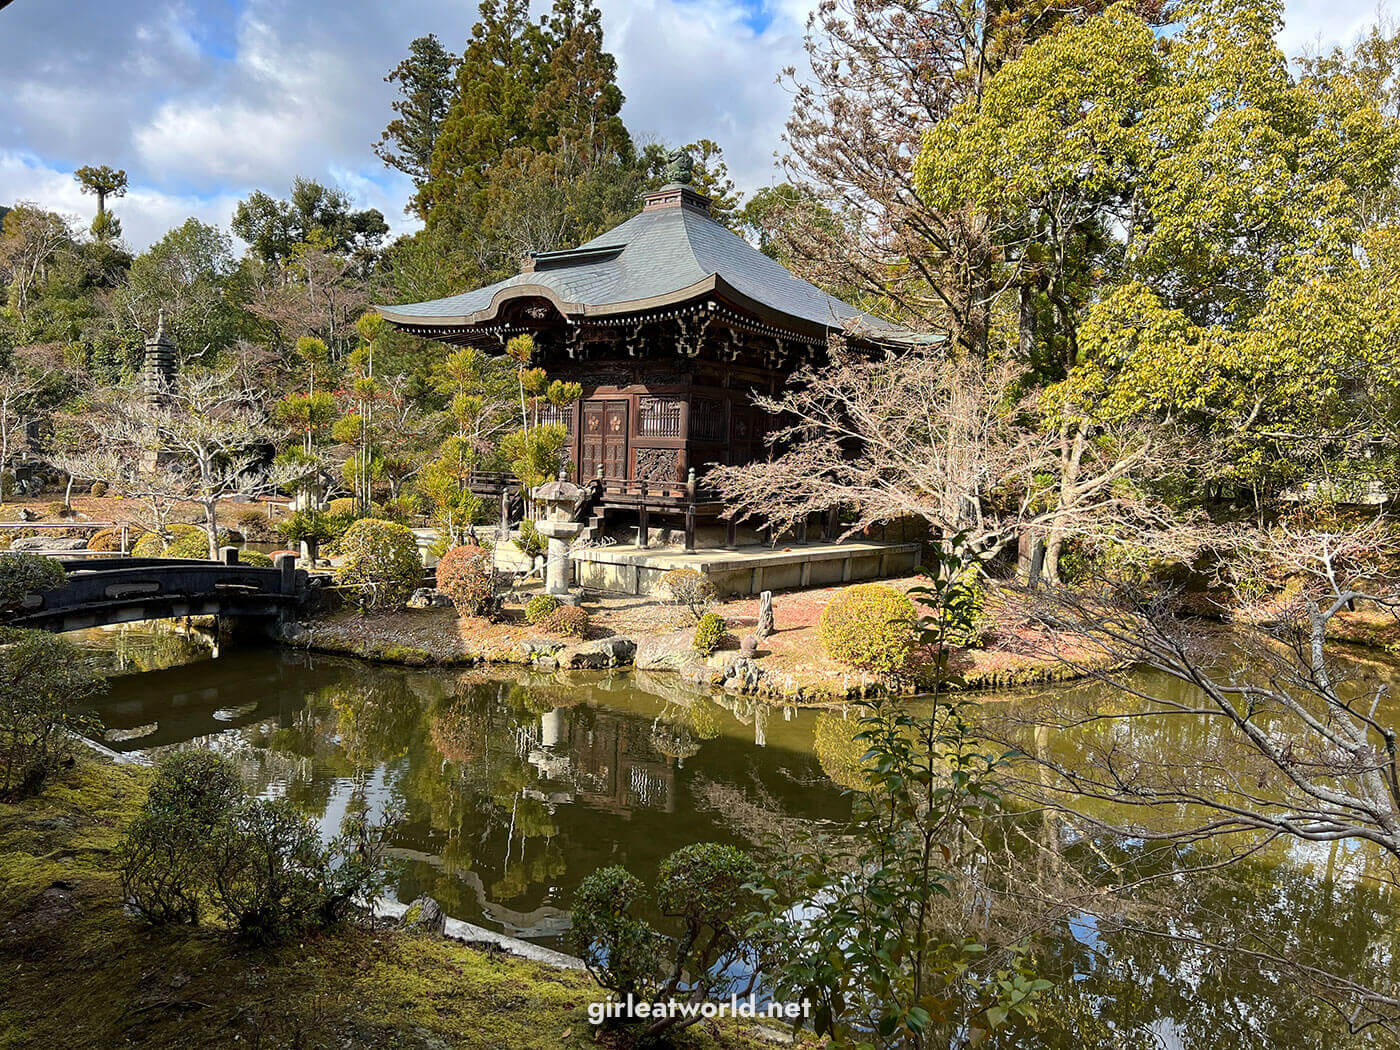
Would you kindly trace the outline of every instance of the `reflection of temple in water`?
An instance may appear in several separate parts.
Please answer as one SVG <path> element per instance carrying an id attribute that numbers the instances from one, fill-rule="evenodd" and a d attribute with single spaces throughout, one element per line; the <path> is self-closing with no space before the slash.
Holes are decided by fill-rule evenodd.
<path id="1" fill-rule="evenodd" d="M 674 813 L 677 759 L 656 749 L 647 722 L 592 708 L 554 708 L 520 731 L 521 751 L 548 784 L 541 795 L 548 801 L 575 801 L 626 817 L 638 807 Z M 556 788 L 566 784 L 569 790 L 562 799 Z"/>

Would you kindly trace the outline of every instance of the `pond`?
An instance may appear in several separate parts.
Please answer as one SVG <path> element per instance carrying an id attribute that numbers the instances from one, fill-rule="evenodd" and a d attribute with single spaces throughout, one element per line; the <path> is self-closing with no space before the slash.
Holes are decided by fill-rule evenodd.
<path id="1" fill-rule="evenodd" d="M 332 834 L 357 791 L 376 807 L 393 804 L 407 816 L 393 839 L 398 899 L 432 894 L 450 915 L 566 951 L 569 902 L 580 881 L 599 866 L 619 863 L 649 882 L 666 854 L 693 841 L 721 841 L 756 850 L 800 828 L 834 826 L 849 815 L 855 712 L 815 712 L 695 694 L 671 675 L 556 676 L 525 673 L 405 669 L 272 649 L 234 649 L 213 660 L 199 639 L 131 629 L 87 635 L 114 663 L 142 673 L 116 675 L 98 706 L 112 749 L 150 754 L 194 744 L 227 753 L 260 793 L 288 797 Z M 1283 986 L 1243 955 L 1221 959 L 1193 941 L 1232 943 L 1244 930 L 1288 955 L 1327 959 L 1357 977 L 1396 979 L 1397 904 L 1374 853 L 1345 845 L 1277 847 L 1202 879 L 1175 880 L 1175 866 L 1202 862 L 1198 850 L 1152 848 L 1134 840 L 1076 840 L 1027 813 L 1028 841 L 1091 877 L 1097 867 L 1131 871 L 1170 891 L 1170 902 L 1110 923 L 1072 910 L 1039 933 L 1034 966 L 1060 986 L 1038 1027 L 1036 1045 L 1051 1047 L 1284 1048 L 1385 1045 L 1345 1036 L 1342 1021 L 1301 987 Z M 1052 695 L 1083 704 L 1101 687 L 1080 685 L 983 700 L 986 705 L 1033 705 Z M 1163 747 L 1193 748 L 1200 742 L 1179 729 Z M 1174 940 L 1141 931 L 1168 928 Z"/>

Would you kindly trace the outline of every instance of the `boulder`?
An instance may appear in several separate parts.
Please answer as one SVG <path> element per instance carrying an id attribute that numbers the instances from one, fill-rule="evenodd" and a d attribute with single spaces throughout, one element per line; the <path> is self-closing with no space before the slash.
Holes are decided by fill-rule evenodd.
<path id="1" fill-rule="evenodd" d="M 406 928 L 425 931 L 437 935 L 442 935 L 445 930 L 446 916 L 437 902 L 429 896 L 421 895 L 409 905 L 401 920 L 401 925 Z"/>
<path id="2" fill-rule="evenodd" d="M 535 637 L 521 639 L 518 645 L 528 658 L 537 659 L 551 657 L 557 652 L 564 647 L 563 641 L 551 638 Z"/>
<path id="3" fill-rule="evenodd" d="M 664 634 L 645 636 L 637 641 L 634 656 L 634 664 L 637 670 L 677 670 L 694 661 L 693 639 L 694 631 L 687 629 Z"/>
<path id="4" fill-rule="evenodd" d="M 614 636 L 590 642 L 586 642 L 572 648 L 560 657 L 561 665 L 574 669 L 599 669 L 616 667 L 630 664 L 637 650 L 637 644 L 630 639 L 618 636 Z"/>
<path id="5" fill-rule="evenodd" d="M 424 609 L 436 607 L 447 607 L 453 604 L 452 600 L 446 595 L 432 588 L 422 587 L 415 590 L 406 603 L 408 608 L 417 609 Z"/>
<path id="6" fill-rule="evenodd" d="M 31 536 L 23 537 L 13 540 L 10 546 L 10 551 L 61 551 L 59 552 L 85 550 L 88 541 L 83 537 Z"/>

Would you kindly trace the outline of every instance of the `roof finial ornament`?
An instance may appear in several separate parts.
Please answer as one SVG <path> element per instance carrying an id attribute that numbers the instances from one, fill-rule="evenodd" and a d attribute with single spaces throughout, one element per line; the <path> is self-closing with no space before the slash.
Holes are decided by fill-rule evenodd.
<path id="1" fill-rule="evenodd" d="M 668 183 L 688 186 L 692 184 L 694 161 L 689 151 L 683 147 L 671 151 L 667 156 L 667 165 L 665 171 L 665 177 Z"/>

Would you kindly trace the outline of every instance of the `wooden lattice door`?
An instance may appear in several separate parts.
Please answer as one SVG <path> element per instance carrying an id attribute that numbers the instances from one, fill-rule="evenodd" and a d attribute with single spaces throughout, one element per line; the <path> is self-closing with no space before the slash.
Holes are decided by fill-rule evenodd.
<path id="1" fill-rule="evenodd" d="M 628 403 L 624 401 L 596 401 L 584 403 L 583 412 L 583 426 L 581 440 L 581 479 L 586 480 L 596 476 L 600 464 L 604 478 L 619 480 L 627 478 Z"/>

